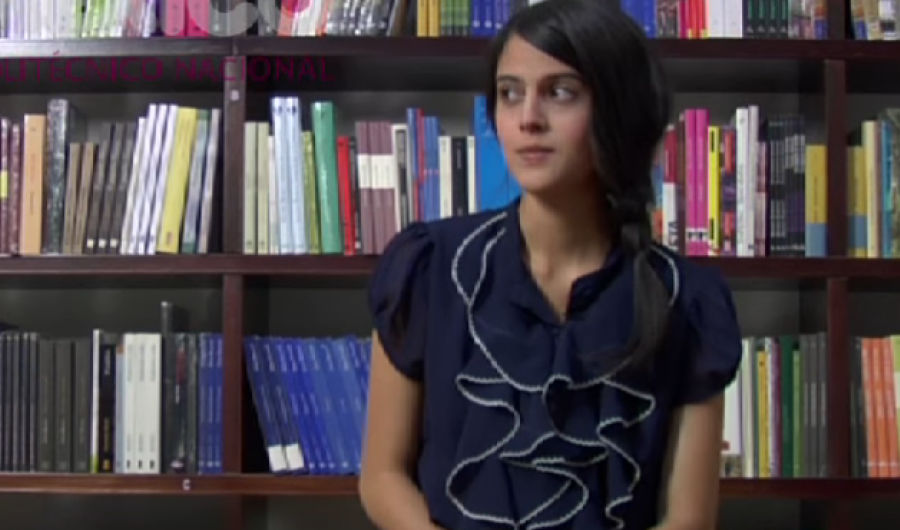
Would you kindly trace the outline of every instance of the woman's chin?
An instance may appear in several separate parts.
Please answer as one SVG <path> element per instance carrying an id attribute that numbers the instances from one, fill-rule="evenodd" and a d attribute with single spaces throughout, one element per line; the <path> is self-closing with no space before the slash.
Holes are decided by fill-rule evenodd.
<path id="1" fill-rule="evenodd" d="M 525 171 L 516 171 L 516 179 L 524 192 L 535 195 L 539 195 L 550 192 L 559 187 L 563 181 L 556 172 L 545 170 L 526 169 Z"/>

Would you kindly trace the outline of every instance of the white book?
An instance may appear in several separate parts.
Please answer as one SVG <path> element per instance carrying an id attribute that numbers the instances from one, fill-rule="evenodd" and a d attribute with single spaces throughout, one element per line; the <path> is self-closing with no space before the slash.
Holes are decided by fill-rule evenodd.
<path id="1" fill-rule="evenodd" d="M 103 334 L 102 330 L 93 328 L 91 336 L 91 399 L 90 446 L 89 472 L 96 473 L 99 471 L 98 467 L 100 454 L 99 447 L 99 435 L 100 415 L 99 417 L 100 399 L 101 349 Z"/>
<path id="2" fill-rule="evenodd" d="M 450 135 L 442 135 L 438 137 L 439 147 L 438 151 L 439 173 L 440 201 L 439 207 L 440 211 L 440 218 L 450 218 L 453 214 L 453 164 L 452 143 Z"/>
<path id="3" fill-rule="evenodd" d="M 210 226 L 212 219 L 213 197 L 218 146 L 221 112 L 217 107 L 211 110 L 209 130 L 209 139 L 207 143 L 204 180 L 203 178 L 203 190 L 199 232 L 198 253 L 203 254 L 208 253 L 209 245 Z"/>
<path id="4" fill-rule="evenodd" d="M 257 213 L 256 220 L 257 233 L 256 254 L 268 254 L 270 246 L 269 241 L 270 236 L 269 231 L 269 180 L 270 176 L 269 167 L 269 134 L 270 124 L 266 121 L 257 123 L 257 132 L 255 145 L 256 171 L 256 209 Z"/>
<path id="5" fill-rule="evenodd" d="M 256 178 L 256 168 L 257 136 L 258 128 L 256 122 L 245 122 L 244 127 L 244 160 L 243 183 L 243 254 L 256 254 L 256 248 L 257 218 L 256 209 L 256 191 L 257 187 Z"/>
<path id="6" fill-rule="evenodd" d="M 306 212 L 304 169 L 305 150 L 303 146 L 301 127 L 301 120 L 302 108 L 298 97 L 287 97 L 286 102 L 286 112 L 285 117 L 287 124 L 286 130 L 288 141 L 287 145 L 293 147 L 287 151 L 291 185 L 291 218 L 293 238 L 292 250 L 294 254 L 304 254 L 308 253 L 309 246 L 307 237 L 308 231 Z"/>
<path id="7" fill-rule="evenodd" d="M 162 210 L 165 202 L 166 188 L 170 171 L 174 140 L 177 126 L 178 110 L 178 105 L 170 105 L 166 120 L 165 136 L 159 161 L 158 173 L 156 178 L 155 187 L 148 211 L 147 225 L 143 227 L 144 238 L 143 248 L 139 254 L 151 254 L 155 252 Z"/>
<path id="8" fill-rule="evenodd" d="M 266 155 L 268 158 L 268 167 L 269 171 L 268 184 L 268 199 L 269 203 L 268 212 L 269 234 L 269 254 L 279 254 L 280 246 L 280 234 L 279 227 L 280 223 L 278 214 L 279 200 L 278 171 L 275 150 L 275 141 L 274 137 L 271 133 L 267 139 Z"/>
<path id="9" fill-rule="evenodd" d="M 273 134 L 275 141 L 275 152 L 278 177 L 279 199 L 278 215 L 279 223 L 279 254 L 292 254 L 294 235 L 293 231 L 291 202 L 292 192 L 292 184 L 288 164 L 288 155 L 286 151 L 290 145 L 287 139 L 286 130 L 285 109 L 286 103 L 285 98 L 276 96 L 271 99 L 271 107 Z"/>
<path id="10" fill-rule="evenodd" d="M 148 196 L 151 197 L 154 189 L 159 163 L 159 159 L 166 121 L 166 117 L 169 107 L 164 105 L 151 105 L 148 123 L 148 133 L 145 139 L 145 158 L 141 165 L 140 180 L 135 197 L 131 236 L 129 238 L 129 254 L 141 254 L 142 240 L 145 240 L 144 231 L 146 212 L 149 203 Z"/>
<path id="11" fill-rule="evenodd" d="M 747 154 L 745 176 L 746 196 L 748 200 L 745 204 L 746 211 L 745 224 L 748 242 L 748 255 L 753 256 L 757 254 L 756 235 L 756 218 L 757 202 L 760 198 L 757 189 L 759 158 L 759 142 L 758 138 L 759 122 L 758 106 L 752 105 L 748 106 L 747 134 L 748 150 Z"/>
<path id="12" fill-rule="evenodd" d="M 123 334 L 124 351 L 123 359 L 124 382 L 122 394 L 123 398 L 122 412 L 121 416 L 124 421 L 120 422 L 124 436 L 123 472 L 127 474 L 133 474 L 137 472 L 138 450 L 138 435 L 135 422 L 136 414 L 135 401 L 138 378 L 138 372 L 140 367 L 139 358 L 139 344 L 134 333 L 127 333 Z"/>
<path id="13" fill-rule="evenodd" d="M 144 117 L 139 117 L 135 141 L 134 155 L 132 161 L 132 166 L 130 170 L 129 184 L 126 196 L 126 205 L 123 212 L 122 226 L 119 236 L 119 252 L 126 255 L 130 236 L 130 230 L 132 222 L 132 214 L 139 178 L 142 161 L 146 159 L 146 154 L 144 148 L 145 137 L 148 137 L 148 118 Z"/>
<path id="14" fill-rule="evenodd" d="M 406 150 L 408 130 L 405 123 L 391 125 L 391 132 L 392 171 L 391 180 L 391 185 L 393 189 L 395 208 L 395 228 L 394 232 L 398 231 L 403 225 L 402 211 L 412 212 L 410 206 L 412 203 L 409 199 L 411 195 L 407 177 L 407 198 L 405 205 L 400 192 L 400 180 L 401 176 L 399 170 L 401 163 L 399 157 L 403 156 L 402 165 L 408 167 Z M 407 168 L 406 175 L 410 174 Z M 356 205 L 357 210 L 360 205 Z"/>
<path id="15" fill-rule="evenodd" d="M 364 249 L 377 251 L 377 242 L 374 237 L 375 229 L 374 206 L 372 202 L 374 195 L 372 160 L 373 145 L 370 139 L 372 135 L 368 132 L 370 128 L 374 126 L 372 122 L 357 122 L 356 128 L 357 142 L 357 163 L 358 185 L 360 193 L 360 202 L 366 200 L 369 204 L 368 212 L 369 216 L 363 216 L 363 211 L 360 204 L 360 212 L 361 216 L 360 225 L 362 231 L 361 238 Z M 408 158 L 407 166 L 411 168 L 410 161 L 413 151 L 410 150 L 410 142 L 408 136 L 407 149 Z"/>
<path id="16" fill-rule="evenodd" d="M 196 245 L 198 236 L 199 219 L 202 197 L 204 170 L 204 166 L 209 138 L 209 111 L 198 112 L 197 132 L 193 149 L 187 196 L 186 211 L 185 211 L 181 241 L 183 246 Z"/>
<path id="17" fill-rule="evenodd" d="M 101 16 L 100 37 L 112 37 L 116 36 L 114 33 L 113 20 L 114 22 L 114 14 L 117 10 L 117 4 L 125 2 L 127 0 L 106 0 L 104 4 L 104 11 Z"/>
<path id="18" fill-rule="evenodd" d="M 161 450 L 161 411 L 162 389 L 161 373 L 162 369 L 162 338 L 160 333 L 146 333 L 141 336 L 144 347 L 144 355 L 145 377 L 143 381 L 141 407 L 142 428 L 146 441 L 144 457 L 146 466 L 144 472 L 150 474 L 160 474 Z"/>
<path id="19" fill-rule="evenodd" d="M 468 212 L 473 213 L 478 211 L 477 186 L 478 179 L 477 168 L 477 158 L 476 143 L 474 135 L 469 135 L 466 137 L 467 143 L 467 168 Z"/>

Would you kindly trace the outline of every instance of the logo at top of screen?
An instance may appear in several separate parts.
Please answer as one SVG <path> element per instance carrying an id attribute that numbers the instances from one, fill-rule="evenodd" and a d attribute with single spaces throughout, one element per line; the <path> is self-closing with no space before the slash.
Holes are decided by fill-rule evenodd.
<path id="1" fill-rule="evenodd" d="M 184 0 L 187 7 L 187 17 L 180 19 L 171 20 L 162 28 L 165 32 L 173 34 L 181 34 L 189 17 L 194 23 L 211 36 L 225 37 L 235 36 L 244 34 L 260 19 L 273 27 L 277 27 L 280 9 L 278 5 L 278 0 L 257 0 L 255 5 L 246 0 L 213 1 L 207 6 L 204 1 L 190 0 Z M 221 22 L 213 27 L 212 19 Z M 231 4 L 231 9 L 222 4 Z M 205 13 L 208 8 L 209 16 Z M 203 6 L 201 9 L 198 4 Z"/>

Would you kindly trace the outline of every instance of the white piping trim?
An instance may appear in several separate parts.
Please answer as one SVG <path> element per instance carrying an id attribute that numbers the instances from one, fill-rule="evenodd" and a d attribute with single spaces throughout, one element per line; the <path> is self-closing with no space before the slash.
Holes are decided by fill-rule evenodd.
<path id="1" fill-rule="evenodd" d="M 454 466 L 445 483 L 445 494 L 463 515 L 473 520 L 506 525 L 514 529 L 537 530 L 562 524 L 576 515 L 588 502 L 590 493 L 583 481 L 565 467 L 580 467 L 594 465 L 606 459 L 612 450 L 633 468 L 633 476 L 625 494 L 607 501 L 604 510 L 605 515 L 616 524 L 615 530 L 624 529 L 625 521 L 613 513 L 615 508 L 632 500 L 632 492 L 642 478 L 640 464 L 624 450 L 603 434 L 604 429 L 614 424 L 630 427 L 643 421 L 653 413 L 657 404 L 654 396 L 631 388 L 612 379 L 622 365 L 616 367 L 610 372 L 586 381 L 576 382 L 566 374 L 551 374 L 542 385 L 529 385 L 514 379 L 501 367 L 482 340 L 474 325 L 474 304 L 486 275 L 488 258 L 495 245 L 507 232 L 502 228 L 489 240 L 482 251 L 479 275 L 470 293 L 466 292 L 458 278 L 458 265 L 464 251 L 476 237 L 509 215 L 503 212 L 486 221 L 465 237 L 455 252 L 451 269 L 452 280 L 465 305 L 469 335 L 498 375 L 497 377 L 478 377 L 463 373 L 456 376 L 456 385 L 461 394 L 472 403 L 485 407 L 506 409 L 512 417 L 512 428 L 487 450 L 463 459 Z M 596 439 L 582 439 L 566 434 L 552 424 L 553 432 L 544 433 L 523 450 L 502 452 L 501 448 L 512 440 L 521 427 L 522 418 L 512 405 L 500 399 L 485 399 L 473 393 L 471 386 L 505 384 L 523 393 L 538 393 L 545 407 L 548 388 L 556 381 L 564 381 L 568 390 L 582 390 L 598 385 L 605 385 L 645 402 L 643 410 L 634 418 L 613 417 L 602 420 L 595 428 Z M 499 514 L 477 513 L 468 508 L 452 491 L 453 480 L 466 467 L 483 461 L 494 455 L 509 464 L 563 477 L 567 479 L 558 491 L 517 521 Z M 537 456 L 527 459 L 540 445 L 555 436 L 573 445 L 598 449 L 597 454 L 582 462 L 567 461 L 563 456 Z M 581 489 L 581 498 L 569 512 L 554 520 L 536 520 L 539 516 L 562 497 L 574 485 Z M 677 267 L 673 259 L 655 246 L 650 248 L 665 260 L 673 272 L 673 287 L 669 302 L 671 307 L 675 302 L 680 288 Z"/>

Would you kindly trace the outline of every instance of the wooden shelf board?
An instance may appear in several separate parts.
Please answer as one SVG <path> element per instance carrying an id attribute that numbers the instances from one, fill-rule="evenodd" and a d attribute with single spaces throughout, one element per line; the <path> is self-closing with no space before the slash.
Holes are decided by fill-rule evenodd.
<path id="1" fill-rule="evenodd" d="M 248 275 L 271 276 L 321 276 L 365 277 L 371 275 L 378 260 L 377 256 L 312 255 L 307 256 L 299 255 L 297 256 L 243 256 L 238 260 L 240 264 L 238 268 L 242 274 Z"/>
<path id="2" fill-rule="evenodd" d="M 61 83 L 69 93 L 141 91 L 210 92 L 220 90 L 225 80 L 225 63 L 231 55 L 248 56 L 247 71 L 238 74 L 247 78 L 248 90 L 258 93 L 282 90 L 452 91 L 484 91 L 487 85 L 487 39 L 460 37 L 423 38 L 411 37 L 250 37 L 178 38 L 69 39 L 46 41 L 0 41 L 0 62 L 8 63 L 6 71 L 15 72 L 15 80 L 3 86 L 1 93 L 39 93 L 58 92 Z M 883 91 L 897 89 L 893 77 L 878 77 L 883 62 L 899 58 L 898 43 L 891 42 L 742 39 L 659 39 L 651 42 L 663 59 L 674 90 L 693 92 L 757 92 L 822 93 L 823 64 L 829 59 L 848 60 L 853 68 L 863 68 L 851 89 Z"/>
<path id="3" fill-rule="evenodd" d="M 483 57 L 489 47 L 490 39 L 466 37 L 421 38 L 415 37 L 257 37 L 250 36 L 234 38 L 236 55 L 259 56 L 298 56 L 302 57 L 337 56 L 389 56 L 397 59 L 416 57 Z M 834 59 L 870 59 L 900 60 L 900 42 L 779 39 L 652 39 L 652 45 L 664 58 L 681 59 L 821 60 Z"/>
<path id="4" fill-rule="evenodd" d="M 124 57 L 163 57 L 248 55 L 253 56 L 331 56 L 450 57 L 482 57 L 490 44 L 488 39 L 467 37 L 418 38 L 414 37 L 270 37 L 247 36 L 241 37 L 185 38 L 112 38 L 0 41 L 0 56 L 4 59 L 29 58 Z M 900 43 L 884 41 L 770 39 L 653 39 L 652 44 L 664 58 L 712 59 L 717 58 L 765 60 L 794 59 L 824 60 L 828 59 L 900 61 Z"/>
<path id="5" fill-rule="evenodd" d="M 123 58 L 146 57 L 153 58 L 199 56 L 229 56 L 233 48 L 233 41 L 229 38 L 99 38 L 93 39 L 27 40 L 26 41 L 8 40 L 0 40 L 0 59 L 40 59 L 110 57 Z"/>
<path id="6" fill-rule="evenodd" d="M 284 256 L 212 254 L 208 255 L 98 256 L 58 256 L 6 257 L 0 258 L 0 276 L 158 276 L 239 274 L 248 276 L 325 277 L 364 277 L 371 274 L 377 262 L 377 256 L 309 255 Z M 832 258 L 792 258 L 772 257 L 750 258 L 715 257 L 692 257 L 691 260 L 703 265 L 716 268 L 729 278 L 802 280 L 841 277 L 853 279 L 900 279 L 900 259 Z"/>
<path id="7" fill-rule="evenodd" d="M 771 257 L 751 258 L 713 257 L 692 257 L 691 260 L 706 266 L 718 268 L 729 278 L 768 279 L 825 279 L 833 277 L 840 277 L 870 279 L 900 279 L 900 260 L 890 259 L 843 258 L 839 257 L 813 258 Z"/>
<path id="8" fill-rule="evenodd" d="M 481 38 L 457 37 L 423 38 L 406 36 L 385 38 L 378 37 L 255 37 L 236 37 L 234 50 L 236 55 L 256 56 L 311 57 L 346 56 L 361 57 L 390 57 L 398 59 L 417 57 L 421 58 L 460 57 L 483 57 L 488 48 L 490 40 Z"/>
<path id="9" fill-rule="evenodd" d="M 82 494 L 99 495 L 274 495 L 352 495 L 356 493 L 356 479 L 352 477 L 285 477 L 270 475 L 143 475 L 0 473 L 0 493 Z"/>
<path id="10" fill-rule="evenodd" d="M 377 260 L 375 256 L 355 256 L 329 255 L 307 256 L 251 256 L 224 254 L 203 255 L 153 255 L 149 256 L 111 255 L 50 256 L 6 257 L 0 258 L 0 276 L 181 276 L 223 275 L 227 274 L 291 276 L 355 276 L 362 277 L 370 274 Z"/>
<path id="11" fill-rule="evenodd" d="M 226 273 L 234 266 L 234 256 L 222 255 L 156 255 L 152 256 L 96 255 L 82 255 L 80 256 L 46 256 L 8 257 L 0 258 L 0 276 L 133 276 L 152 275 L 159 276 L 182 275 L 218 275 Z"/>
<path id="12" fill-rule="evenodd" d="M 702 265 L 717 268 L 728 278 L 800 280 L 836 277 L 886 279 L 900 279 L 900 260 L 843 258 L 810 258 L 772 257 L 750 258 L 716 257 L 693 257 L 689 259 Z M 374 256 L 243 256 L 236 260 L 237 268 L 232 272 L 249 275 L 274 276 L 363 276 L 371 274 L 378 258 Z"/>
<path id="13" fill-rule="evenodd" d="M 107 475 L 0 473 L 0 493 L 84 494 L 103 495 L 230 495 L 253 496 L 352 496 L 357 494 L 357 479 L 353 477 L 316 477 L 260 475 L 208 475 L 186 476 L 164 475 Z M 799 500 L 814 499 L 822 500 L 879 497 L 900 497 L 900 480 L 865 479 L 722 479 L 721 494 L 724 499 L 765 498 L 795 499 Z"/>

